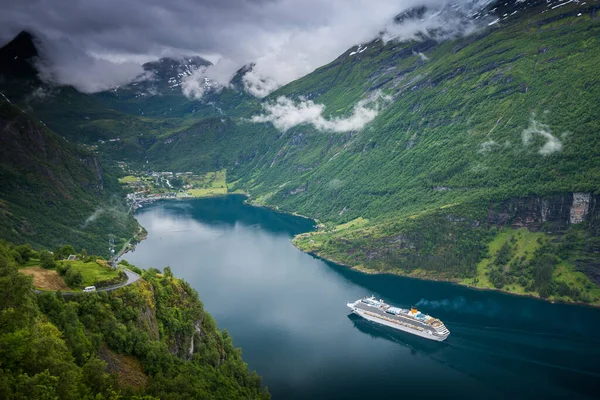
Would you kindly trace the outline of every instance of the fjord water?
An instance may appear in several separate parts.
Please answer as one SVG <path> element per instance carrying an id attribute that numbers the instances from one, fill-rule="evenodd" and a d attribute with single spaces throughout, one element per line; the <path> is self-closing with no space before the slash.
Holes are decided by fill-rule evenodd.
<path id="1" fill-rule="evenodd" d="M 388 399 L 434 397 L 457 398 L 593 398 L 598 396 L 596 383 L 600 381 L 600 310 L 586 307 L 556 304 L 489 291 L 480 291 L 446 283 L 380 275 L 366 275 L 317 259 L 294 248 L 290 241 L 294 234 L 311 230 L 314 224 L 309 220 L 246 205 L 240 195 L 208 199 L 160 202 L 137 211 L 137 219 L 148 231 L 148 238 L 123 258 L 143 268 L 171 266 L 175 275 L 185 278 L 198 291 L 207 311 L 215 318 L 219 327 L 228 330 L 250 368 L 260 374 L 275 399 L 328 399 L 375 398 Z M 452 333 L 446 342 L 438 343 L 376 325 L 349 314 L 345 303 L 372 293 L 395 305 L 406 307 L 416 304 L 423 311 L 443 320 Z"/>

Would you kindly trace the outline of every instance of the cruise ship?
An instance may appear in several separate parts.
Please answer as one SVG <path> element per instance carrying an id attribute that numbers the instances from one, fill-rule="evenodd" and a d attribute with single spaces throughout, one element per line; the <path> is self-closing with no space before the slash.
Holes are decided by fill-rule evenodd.
<path id="1" fill-rule="evenodd" d="M 443 341 L 449 336 L 450 332 L 440 320 L 422 313 L 413 307 L 409 310 L 390 306 L 382 300 L 376 300 L 374 296 L 359 299 L 352 303 L 346 303 L 352 312 L 368 320 L 432 340 L 439 341 Z"/>

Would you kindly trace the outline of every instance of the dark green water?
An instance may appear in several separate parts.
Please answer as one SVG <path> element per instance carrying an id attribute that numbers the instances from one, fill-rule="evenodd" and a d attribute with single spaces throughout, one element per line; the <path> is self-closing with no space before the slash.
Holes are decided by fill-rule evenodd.
<path id="1" fill-rule="evenodd" d="M 426 397 L 465 398 L 597 398 L 600 394 L 600 309 L 555 304 L 493 292 L 478 291 L 450 284 L 391 276 L 369 276 L 327 263 L 299 251 L 290 244 L 292 235 L 312 229 L 311 221 L 244 205 L 240 195 L 202 200 L 162 202 L 140 210 L 136 216 L 150 234 L 126 259 L 142 268 L 171 266 L 175 274 L 185 278 L 198 291 L 206 309 L 214 316 L 219 326 L 228 329 L 251 369 L 258 370 L 275 399 L 421 398 Z M 438 343 L 375 325 L 349 315 L 345 303 L 371 293 L 395 305 L 406 307 L 418 303 L 421 310 L 443 320 L 452 333 L 446 342 Z"/>

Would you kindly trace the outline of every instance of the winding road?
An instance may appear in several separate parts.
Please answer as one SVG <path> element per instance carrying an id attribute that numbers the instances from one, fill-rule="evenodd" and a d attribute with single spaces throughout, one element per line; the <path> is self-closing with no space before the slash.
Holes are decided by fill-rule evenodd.
<path id="1" fill-rule="evenodd" d="M 128 269 L 124 268 L 123 269 L 123 270 L 127 276 L 127 281 L 123 283 L 116 285 L 103 288 L 98 288 L 97 291 L 112 291 L 131 284 L 137 282 L 141 277 L 140 275 Z"/>
<path id="2" fill-rule="evenodd" d="M 96 292 L 107 291 L 112 291 L 120 288 L 126 286 L 130 285 L 138 281 L 141 277 L 140 275 L 128 269 L 123 268 L 123 270 L 127 276 L 127 281 L 120 284 L 115 285 L 97 289 Z M 72 295 L 83 293 L 82 291 L 60 291 L 61 295 L 66 296 L 74 296 Z M 51 291 L 45 291 L 34 289 L 34 293 L 48 293 Z"/>

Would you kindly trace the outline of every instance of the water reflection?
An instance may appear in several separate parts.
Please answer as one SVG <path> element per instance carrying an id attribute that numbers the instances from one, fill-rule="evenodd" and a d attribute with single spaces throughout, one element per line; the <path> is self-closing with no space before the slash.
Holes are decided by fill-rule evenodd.
<path id="1" fill-rule="evenodd" d="M 142 242 L 135 253 L 126 255 L 127 260 L 144 268 L 171 266 L 175 274 L 185 278 L 200 294 L 202 300 L 221 328 L 226 328 L 232 335 L 235 345 L 243 348 L 245 361 L 262 375 L 275 398 L 378 398 L 423 397 L 423 386 L 429 396 L 490 399 L 496 397 L 535 398 L 556 396 L 586 398 L 596 395 L 595 383 L 600 376 L 600 348 L 595 341 L 595 332 L 600 330 L 600 309 L 552 304 L 532 299 L 474 290 L 452 284 L 381 275 L 366 275 L 310 256 L 295 249 L 290 242 L 292 235 L 312 229 L 312 221 L 244 205 L 242 196 L 201 200 L 162 202 L 140 210 L 137 217 L 149 232 L 148 239 Z M 401 308 L 416 304 L 425 312 L 441 319 L 451 331 L 450 337 L 443 343 L 428 340 L 348 315 L 347 302 L 371 294 Z M 396 391 L 402 385 L 401 397 L 389 389 L 392 382 Z"/>
<path id="2" fill-rule="evenodd" d="M 242 195 L 231 195 L 211 198 L 175 201 L 171 200 L 160 201 L 150 206 L 156 212 L 171 216 L 176 215 L 180 218 L 192 218 L 197 221 L 208 225 L 224 227 L 232 227 L 239 224 L 249 227 L 254 227 L 268 232 L 290 236 L 313 230 L 315 225 L 314 221 L 309 219 L 286 214 L 276 213 L 266 208 L 247 206 L 243 203 L 246 197 Z"/>
<path id="3" fill-rule="evenodd" d="M 352 323 L 355 328 L 375 339 L 380 339 L 388 341 L 396 345 L 405 347 L 409 349 L 412 355 L 422 354 L 423 355 L 432 356 L 443 351 L 443 349 L 447 347 L 447 343 L 424 339 L 420 337 L 382 325 L 375 324 L 355 314 L 351 313 L 346 316 Z"/>

